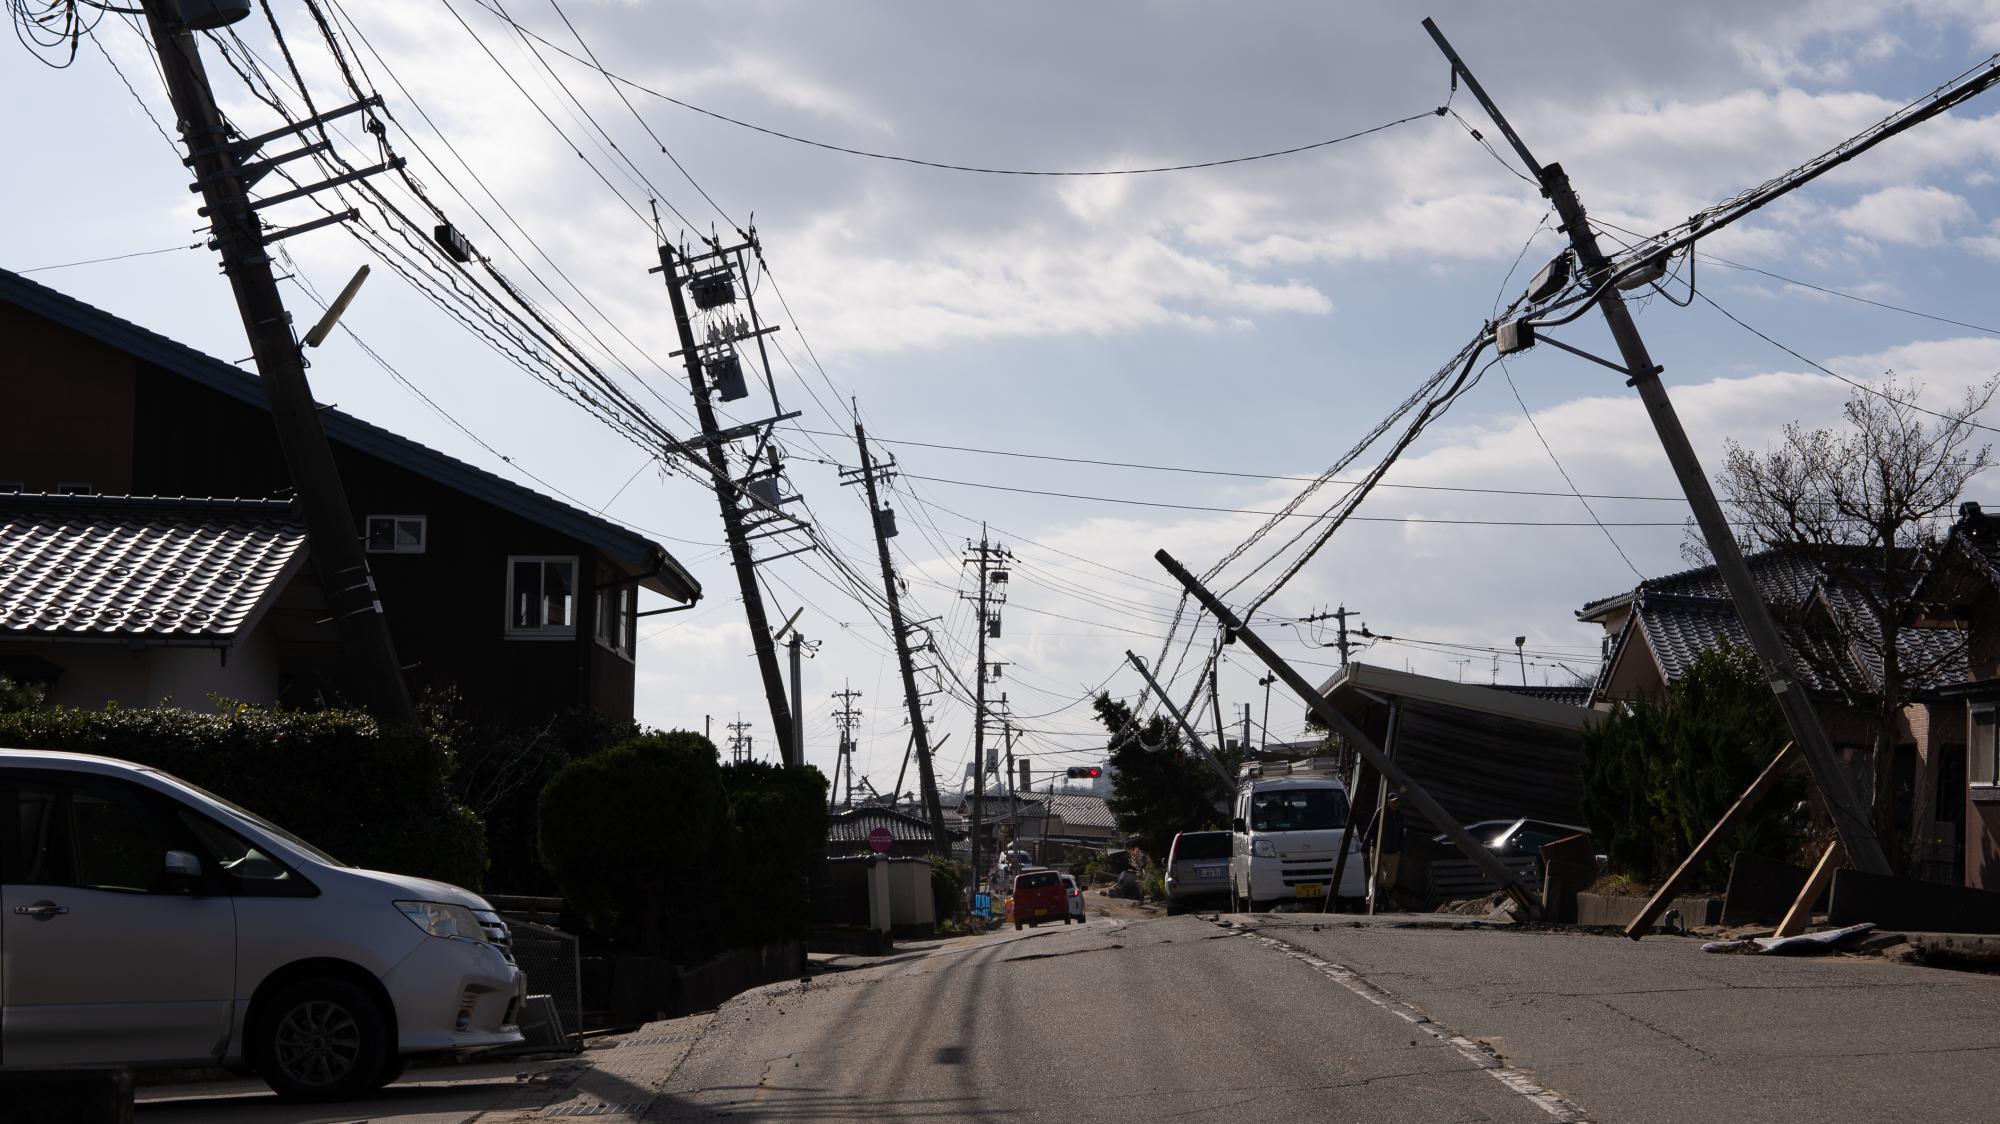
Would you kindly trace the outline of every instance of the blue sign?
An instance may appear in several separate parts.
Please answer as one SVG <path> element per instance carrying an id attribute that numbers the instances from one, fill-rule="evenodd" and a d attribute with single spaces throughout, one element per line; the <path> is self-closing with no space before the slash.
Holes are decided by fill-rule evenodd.
<path id="1" fill-rule="evenodd" d="M 992 914 L 993 901 L 991 893 L 974 893 L 973 898 L 973 913 L 989 918 Z"/>

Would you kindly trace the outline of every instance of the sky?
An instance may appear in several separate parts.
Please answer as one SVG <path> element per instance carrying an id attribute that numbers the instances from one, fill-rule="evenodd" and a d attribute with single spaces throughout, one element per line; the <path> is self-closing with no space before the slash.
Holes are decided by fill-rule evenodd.
<path id="1" fill-rule="evenodd" d="M 771 335 L 774 390 L 726 407 L 736 421 L 799 410 L 778 432 L 795 506 L 863 578 L 880 582 L 863 501 L 837 474 L 856 463 L 852 408 L 896 464 L 897 556 L 911 618 L 932 618 L 938 656 L 967 684 L 975 677 L 965 546 L 985 532 L 1014 555 L 1001 637 L 988 646 L 1036 776 L 1097 759 L 1092 694 L 1138 697 L 1125 649 L 1156 659 L 1178 600 L 1154 550 L 1207 569 L 1372 430 L 1559 252 L 1564 237 L 1492 127 L 1418 24 L 1433 15 L 1539 160 L 1561 162 L 1603 233 L 1632 241 L 1801 163 L 2000 50 L 2000 2 L 1764 3 L 1431 5 L 700 2 L 641 0 L 324 0 L 358 83 L 384 96 L 388 143 L 451 223 L 676 435 L 695 430 L 658 263 L 650 199 L 675 240 L 756 224 L 769 268 L 754 294 Z M 1344 604 L 1377 636 L 1355 659 L 1471 682 L 1568 683 L 1595 670 L 1600 632 L 1573 617 L 1581 604 L 1681 567 L 1687 510 L 1638 398 L 1616 374 L 1546 346 L 1493 367 L 1414 441 L 1356 515 L 1263 606 L 1259 630 L 1313 679 L 1337 666 L 1331 625 L 1298 620 Z M 1726 318 L 1718 309 L 1854 381 L 1915 380 L 1937 407 L 1999 370 L 2000 95 L 1986 94 L 1702 241 L 1688 308 L 1646 293 L 1633 308 L 1688 433 L 1712 473 L 1728 441 L 1767 449 L 1789 422 L 1834 427 L 1850 388 Z M 637 716 L 652 726 L 725 731 L 740 714 L 763 757 L 775 747 L 713 495 L 541 384 L 373 255 L 350 223 L 288 240 L 286 298 L 301 324 L 365 262 L 375 273 L 308 372 L 320 400 L 657 537 L 706 587 L 697 608 L 640 621 Z M 0 264 L 225 359 L 248 352 L 226 282 L 205 248 L 159 77 L 133 24 L 108 15 L 60 70 L 17 44 L 0 57 L 0 98 L 19 163 L 0 182 Z M 896 783 L 908 736 L 892 647 L 877 614 L 818 551 L 760 566 L 777 621 L 803 609 L 806 758 L 833 772 L 835 690 L 860 690 L 855 771 L 886 792 Z M 342 72 L 304 5 L 273 0 L 270 10 L 318 108 L 349 100 Z M 1111 170 L 1202 163 L 1367 132 L 1286 156 L 1159 174 L 1070 177 L 983 174 L 852 155 L 780 136 L 940 163 L 1015 170 Z M 1225 720 L 1264 737 L 1263 667 L 1238 645 L 1219 672 Z M 953 688 L 933 697 L 944 786 L 961 782 L 972 742 L 970 710 Z M 278 120 L 205 39 L 203 54 L 226 113 L 248 132 Z M 262 10 L 233 30 L 290 104 L 300 101 Z M 1269 702 L 1269 737 L 1297 737 L 1304 710 L 1280 690 Z M 350 117 L 333 141 L 357 165 L 380 156 Z M 1572 346 L 1614 353 L 1591 317 L 1559 333 Z M 1174 686 L 1185 700 L 1212 634 L 1203 629 Z M 382 176 L 384 192 L 429 223 L 408 186 Z M 1302 528 L 1290 521 L 1245 558 L 1261 559 Z M 1387 448 L 1380 442 L 1336 479 L 1356 480 Z M 2000 501 L 1986 475 L 1967 498 Z"/>

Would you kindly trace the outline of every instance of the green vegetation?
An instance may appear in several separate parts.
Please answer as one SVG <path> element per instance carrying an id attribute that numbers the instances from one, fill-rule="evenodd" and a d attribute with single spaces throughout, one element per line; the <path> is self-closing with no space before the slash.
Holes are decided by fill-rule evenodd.
<path id="1" fill-rule="evenodd" d="M 825 778 L 811 767 L 793 769 L 758 763 L 721 766 L 713 743 L 690 731 L 644 733 L 564 766 L 549 781 L 539 797 L 539 851 L 566 899 L 596 930 L 629 947 L 689 964 L 726 948 L 798 937 L 809 920 L 809 878 L 825 847 Z"/>
<path id="2" fill-rule="evenodd" d="M 1785 723 L 1751 653 L 1738 647 L 1704 652 L 1661 701 L 1637 701 L 1584 732 L 1581 749 L 1583 811 L 1600 846 L 1606 849 L 1615 868 L 1640 880 L 1656 882 L 1670 872 L 1776 754 L 1788 737 Z M 1735 852 L 1746 851 L 1790 859 L 1797 848 L 1783 817 L 1800 797 L 1802 783 L 1795 775 L 1765 797 L 1718 849 L 1698 877 L 1710 885 L 1721 885 Z"/>
<path id="3" fill-rule="evenodd" d="M 1230 787 L 1182 744 L 1165 717 L 1157 713 L 1144 723 L 1133 724 L 1130 707 L 1104 693 L 1095 702 L 1097 717 L 1113 737 L 1108 749 L 1114 774 L 1110 807 L 1119 830 L 1148 856 L 1163 860 L 1177 832 L 1227 828 L 1225 809 L 1232 793 Z M 1234 769 L 1237 753 L 1227 750 L 1223 755 L 1224 768 Z"/>

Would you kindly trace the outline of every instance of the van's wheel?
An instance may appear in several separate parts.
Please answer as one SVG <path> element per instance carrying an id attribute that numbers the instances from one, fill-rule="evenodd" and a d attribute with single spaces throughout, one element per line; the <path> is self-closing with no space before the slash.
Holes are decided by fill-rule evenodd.
<path id="1" fill-rule="evenodd" d="M 1024 927 L 1023 922 L 1015 921 L 1015 927 L 1017 931 L 1021 931 Z"/>
<path id="2" fill-rule="evenodd" d="M 357 987 L 340 979 L 307 979 L 287 986 L 262 1004 L 246 1045 L 247 1058 L 263 1079 L 283 1100 L 317 1102 L 351 1099 L 379 1087 L 393 1076 L 386 1020 L 375 999 Z"/>

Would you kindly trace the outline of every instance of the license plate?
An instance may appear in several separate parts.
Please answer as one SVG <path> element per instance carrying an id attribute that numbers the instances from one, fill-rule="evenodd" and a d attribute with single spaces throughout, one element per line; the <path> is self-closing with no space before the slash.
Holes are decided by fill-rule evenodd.
<path id="1" fill-rule="evenodd" d="M 1295 886 L 1295 896 L 1300 899 L 1317 899 L 1322 897 L 1324 893 L 1324 887 L 1318 883 L 1305 883 Z"/>
<path id="2" fill-rule="evenodd" d="M 1205 879 L 1218 879 L 1224 877 L 1225 873 L 1225 868 L 1221 867 L 1212 867 L 1208 868 L 1197 868 L 1197 877 Z"/>

